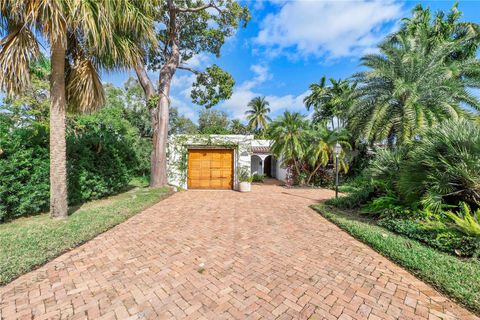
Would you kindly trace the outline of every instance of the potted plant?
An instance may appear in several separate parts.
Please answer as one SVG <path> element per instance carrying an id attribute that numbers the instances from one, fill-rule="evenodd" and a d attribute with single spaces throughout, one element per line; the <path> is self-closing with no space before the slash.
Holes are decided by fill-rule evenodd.
<path id="1" fill-rule="evenodd" d="M 249 174 L 248 169 L 244 168 L 240 171 L 239 176 L 239 191 L 242 192 L 250 192 L 251 190 L 251 184 L 253 180 L 253 177 Z"/>

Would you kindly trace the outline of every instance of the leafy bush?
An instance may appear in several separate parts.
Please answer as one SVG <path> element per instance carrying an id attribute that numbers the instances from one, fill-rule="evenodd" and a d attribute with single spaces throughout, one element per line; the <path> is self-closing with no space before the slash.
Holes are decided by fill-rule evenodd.
<path id="1" fill-rule="evenodd" d="M 466 257 L 477 256 L 480 252 L 480 242 L 477 238 L 463 235 L 462 233 L 449 228 L 440 222 L 432 223 L 424 223 L 412 220 L 398 219 L 383 219 L 378 222 L 379 225 L 393 232 L 404 235 L 408 237 L 422 242 L 441 251 L 456 255 L 464 256 Z"/>
<path id="2" fill-rule="evenodd" d="M 459 212 L 457 214 L 450 211 L 445 213 L 455 224 L 456 228 L 465 234 L 471 236 L 476 237 L 480 240 L 480 209 L 478 209 L 472 213 L 472 211 L 466 203 L 461 203 Z"/>
<path id="3" fill-rule="evenodd" d="M 326 204 L 332 205 L 336 206 L 340 208 L 347 209 L 359 208 L 384 192 L 382 187 L 381 189 L 376 180 L 371 179 L 366 173 L 358 176 L 354 178 L 350 178 L 346 183 L 340 185 L 339 188 L 341 192 L 348 192 L 347 196 L 341 196 L 337 199 L 333 198 L 326 201 Z"/>
<path id="4" fill-rule="evenodd" d="M 125 188 L 133 176 L 137 175 L 141 172 L 148 173 L 149 149 L 144 141 L 140 140 L 138 132 L 123 116 L 122 108 L 109 107 L 90 115 L 80 115 L 69 119 L 67 134 L 67 162 L 69 204 L 75 204 L 118 192 Z M 49 203 L 49 164 L 48 131 L 43 127 L 33 122 L 27 126 L 21 127 L 16 126 L 7 116 L 1 116 L 0 121 L 0 221 L 11 219 L 24 215 L 37 213 L 48 209 Z"/>
<path id="5" fill-rule="evenodd" d="M 252 182 L 264 182 L 264 180 L 266 176 L 265 174 L 259 174 L 257 173 L 252 176 Z"/>
<path id="6" fill-rule="evenodd" d="M 48 208 L 49 200 L 49 168 L 48 135 L 45 129 L 40 126 L 34 126 L 26 128 L 12 128 L 12 123 L 8 118 L 0 116 L 0 222 L 6 219 L 20 216 L 41 211 Z"/>
<path id="7" fill-rule="evenodd" d="M 372 214 L 377 216 L 381 218 L 389 217 L 391 218 L 395 217 L 404 216 L 406 212 L 404 206 L 402 206 L 398 198 L 394 194 L 390 193 L 391 194 L 384 195 L 374 199 L 363 206 L 362 211 L 363 213 Z"/>
<path id="8" fill-rule="evenodd" d="M 400 170 L 402 164 L 406 156 L 408 151 L 406 147 L 401 147 L 394 149 L 378 149 L 368 168 L 367 173 L 376 183 L 380 187 L 386 192 L 395 190 Z"/>
<path id="9" fill-rule="evenodd" d="M 480 126 L 468 120 L 462 119 L 445 121 L 438 126 L 427 129 L 422 134 L 420 140 L 415 142 L 407 160 L 401 165 L 401 173 L 398 177 L 398 185 L 400 193 L 404 196 L 407 203 L 413 203 L 419 201 L 426 207 L 439 211 L 443 204 L 456 205 L 463 201 L 474 207 L 478 207 L 480 203 Z"/>

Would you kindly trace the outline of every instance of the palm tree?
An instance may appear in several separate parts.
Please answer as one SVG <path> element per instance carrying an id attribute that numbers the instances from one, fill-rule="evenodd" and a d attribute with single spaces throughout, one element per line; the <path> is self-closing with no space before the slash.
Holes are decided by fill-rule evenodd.
<path id="1" fill-rule="evenodd" d="M 0 43 L 0 87 L 11 95 L 18 94 L 30 85 L 30 67 L 40 56 L 39 42 L 45 41 L 49 44 L 51 69 L 50 82 L 50 209 L 52 217 L 66 217 L 68 206 L 67 200 L 66 161 L 66 114 L 67 108 L 78 111 L 90 111 L 101 107 L 105 101 L 102 84 L 99 77 L 98 69 L 102 66 L 107 69 L 131 66 L 141 57 L 140 51 L 134 43 L 141 43 L 146 39 L 153 39 L 153 24 L 149 12 L 153 2 L 136 0 L 113 0 L 91 1 L 60 0 L 56 1 L 33 0 L 5 0 L 0 2 L 0 12 L 3 18 L 2 31 L 5 36 Z"/>
<path id="2" fill-rule="evenodd" d="M 395 34 L 380 46 L 380 54 L 367 55 L 362 60 L 362 64 L 370 70 L 356 74 L 354 78 L 359 84 L 358 94 L 359 98 L 351 112 L 350 125 L 356 136 L 365 138 L 371 142 L 388 139 L 390 145 L 406 143 L 416 137 L 423 128 L 431 126 L 446 119 L 471 116 L 461 105 L 465 105 L 473 109 L 480 110 L 480 100 L 469 91 L 469 87 L 480 88 L 480 64 L 476 57 L 467 54 L 468 50 L 459 52 L 459 48 L 467 45 L 468 41 L 464 37 L 457 39 L 452 35 L 432 38 L 433 31 L 440 23 L 437 18 L 432 27 L 428 16 L 421 19 L 424 23 L 417 23 L 414 28 L 409 24 L 399 32 Z M 479 42 L 480 38 L 467 36 L 472 43 Z"/>
<path id="3" fill-rule="evenodd" d="M 341 80 L 330 79 L 331 86 L 326 86 L 326 78 L 324 75 L 318 84 L 314 83 L 309 86 L 311 93 L 303 99 L 308 111 L 312 106 L 314 109 L 314 113 L 312 119 L 314 123 L 319 123 L 326 124 L 330 122 L 332 130 L 337 128 L 344 127 L 348 111 L 351 107 L 354 101 L 354 95 L 356 84 L 351 84 L 345 80 Z M 335 125 L 335 118 L 337 123 Z"/>
<path id="4" fill-rule="evenodd" d="M 288 165 L 292 161 L 297 177 L 301 175 L 301 162 L 306 150 L 305 135 L 308 128 L 308 122 L 302 114 L 296 112 L 292 113 L 285 111 L 283 115 L 274 121 L 271 126 L 271 135 L 274 141 L 271 148 L 274 155 L 278 158 L 283 158 L 284 165 Z"/>
<path id="5" fill-rule="evenodd" d="M 258 132 L 260 131 L 263 133 L 268 127 L 268 122 L 271 120 L 268 114 L 271 111 L 269 107 L 269 102 L 263 97 L 254 97 L 247 105 L 251 108 L 244 113 L 247 115 L 248 125 L 250 128 Z"/>
<path id="6" fill-rule="evenodd" d="M 346 150 L 350 150 L 351 146 L 349 142 L 349 135 L 347 129 L 340 129 L 330 130 L 324 126 L 318 124 L 313 126 L 313 128 L 308 131 L 308 142 L 306 152 L 306 159 L 309 165 L 313 168 L 310 173 L 307 179 L 307 184 L 309 184 L 312 179 L 321 167 L 325 167 L 334 157 L 334 146 L 338 143 L 342 146 L 342 150 L 339 156 L 339 170 L 346 172 L 348 171 L 348 164 L 345 160 Z"/>

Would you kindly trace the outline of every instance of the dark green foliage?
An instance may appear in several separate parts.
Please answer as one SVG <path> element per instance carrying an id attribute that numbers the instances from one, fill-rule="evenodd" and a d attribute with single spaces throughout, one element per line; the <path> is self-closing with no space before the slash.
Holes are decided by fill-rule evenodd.
<path id="1" fill-rule="evenodd" d="M 135 174 L 138 166 L 142 162 L 144 155 L 138 157 L 136 148 L 140 141 L 137 129 L 131 126 L 129 122 L 123 118 L 123 108 L 105 108 L 94 114 L 75 117 L 71 122 L 67 139 L 67 145 L 69 200 L 69 204 L 76 204 L 91 199 L 97 199 L 103 196 L 117 192 L 124 188 Z"/>
<path id="2" fill-rule="evenodd" d="M 379 186 L 377 182 L 373 180 L 365 173 L 364 173 L 354 178 L 351 178 L 348 182 L 340 185 L 340 192 L 346 192 L 348 195 L 341 196 L 337 199 L 333 198 L 326 201 L 327 204 L 336 206 L 340 208 L 348 209 L 359 208 L 383 192 L 383 189 Z"/>
<path id="3" fill-rule="evenodd" d="M 398 219 L 383 219 L 378 222 L 379 225 L 393 232 L 404 235 L 412 239 L 420 241 L 441 251 L 455 255 L 466 256 L 464 257 L 478 256 L 480 253 L 480 242 L 479 238 L 467 236 L 457 231 L 447 227 L 441 223 L 424 223 L 412 220 Z"/>
<path id="4" fill-rule="evenodd" d="M 49 200 L 49 168 L 48 135 L 44 128 L 40 126 L 35 126 L 13 129 L 13 123 L 8 118 L 4 117 L 0 113 L 0 222 L 7 219 L 41 211 L 48 208 Z"/>
<path id="5" fill-rule="evenodd" d="M 423 131 L 420 140 L 414 143 L 412 150 L 408 156 L 408 160 L 402 164 L 401 174 L 397 177 L 398 181 L 399 191 L 405 198 L 407 204 L 421 201 L 423 205 L 436 211 L 440 210 L 443 204 L 458 205 L 462 200 L 477 209 L 480 205 L 480 126 L 468 120 L 460 119 L 457 120 L 450 120 L 430 129 Z"/>
<path id="6" fill-rule="evenodd" d="M 149 166 L 150 143 L 140 138 L 138 131 L 124 118 L 123 109 L 118 107 L 107 107 L 96 113 L 89 115 L 80 115 L 69 118 L 67 133 L 67 145 L 69 204 L 75 204 L 118 192 L 125 188 L 133 176 L 148 174 Z M 34 122 L 26 127 L 18 127 L 6 116 L 0 116 L 0 222 L 22 216 L 48 210 L 49 202 L 49 171 L 48 130 Z"/>
<path id="7" fill-rule="evenodd" d="M 199 123 L 198 129 L 201 134 L 230 134 L 229 127 L 229 121 L 228 116 L 226 112 L 213 109 L 202 109 L 199 114 L 198 124 Z"/>
<path id="8" fill-rule="evenodd" d="M 264 182 L 264 180 L 266 176 L 265 174 L 254 174 L 252 177 L 252 182 Z"/>

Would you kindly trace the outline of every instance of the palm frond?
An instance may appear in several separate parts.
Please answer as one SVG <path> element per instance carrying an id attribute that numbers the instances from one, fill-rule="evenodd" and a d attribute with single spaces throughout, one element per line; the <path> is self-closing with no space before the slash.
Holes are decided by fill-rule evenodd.
<path id="1" fill-rule="evenodd" d="M 38 58 L 40 52 L 38 43 L 32 32 L 26 27 L 19 25 L 11 25 L 9 34 L 0 42 L 0 87 L 8 93 L 11 94 L 15 94 L 19 93 L 27 87 L 30 82 L 30 66 L 35 59 Z"/>
<path id="2" fill-rule="evenodd" d="M 88 59 L 82 57 L 78 57 L 74 64 L 67 69 L 66 84 L 66 90 L 68 105 L 70 110 L 78 112 L 90 112 L 96 110 L 105 104 L 105 99 L 103 87 L 97 70 L 92 62 Z"/>

